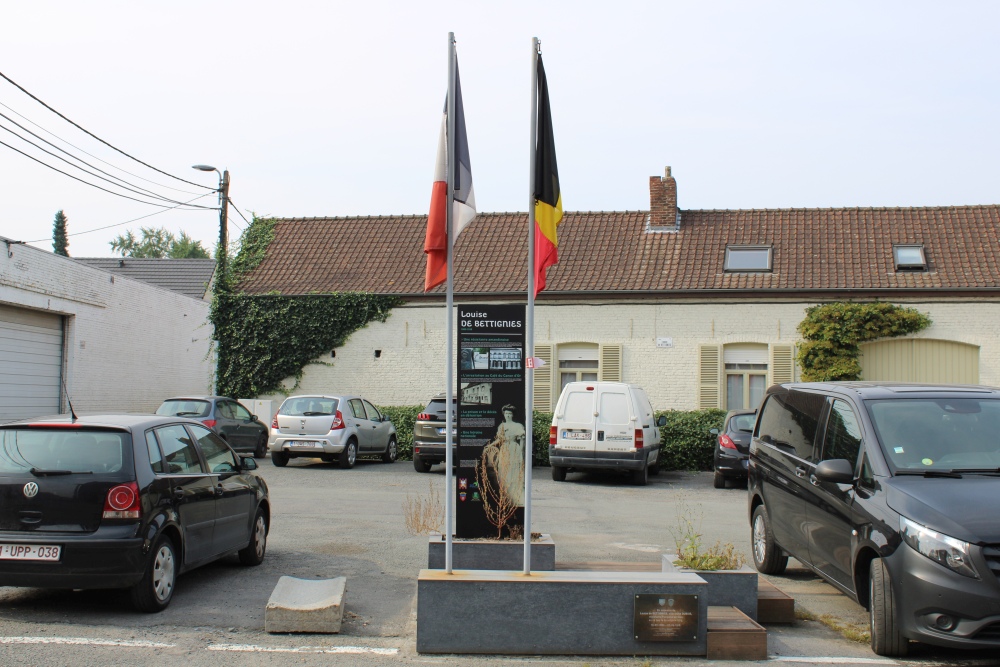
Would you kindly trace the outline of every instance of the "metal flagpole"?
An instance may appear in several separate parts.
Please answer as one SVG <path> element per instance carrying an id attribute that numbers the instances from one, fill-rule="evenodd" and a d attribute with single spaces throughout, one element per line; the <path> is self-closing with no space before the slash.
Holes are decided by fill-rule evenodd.
<path id="1" fill-rule="evenodd" d="M 454 419 L 453 400 L 454 390 L 452 378 L 453 374 L 453 332 L 454 324 L 453 301 L 453 244 L 452 231 L 455 188 L 453 168 L 456 153 L 455 140 L 455 115 L 456 105 L 454 84 L 456 65 L 454 32 L 449 32 L 449 37 L 446 148 L 445 169 L 447 186 L 446 211 L 447 259 L 446 316 L 446 439 L 445 465 L 446 463 L 445 491 L 445 573 L 452 573 L 452 556 L 453 532 L 452 525 L 454 497 L 452 468 L 453 462 L 453 429 Z"/>
<path id="2" fill-rule="evenodd" d="M 527 380 L 525 426 L 526 436 L 525 453 L 524 534 L 524 560 L 523 571 L 526 575 L 530 574 L 531 535 L 531 501 L 533 445 L 534 321 L 534 269 L 535 203 L 534 188 L 536 173 L 535 155 L 536 151 L 537 117 L 538 94 L 537 89 L 537 58 L 540 44 L 538 38 L 532 38 L 530 149 L 528 224 L 528 270 L 527 293 L 526 334 L 526 358 L 532 360 L 531 367 L 526 364 Z"/>

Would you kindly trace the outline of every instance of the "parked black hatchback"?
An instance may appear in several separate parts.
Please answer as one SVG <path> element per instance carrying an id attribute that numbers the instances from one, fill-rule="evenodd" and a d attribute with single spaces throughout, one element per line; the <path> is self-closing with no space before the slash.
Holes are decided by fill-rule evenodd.
<path id="1" fill-rule="evenodd" d="M 218 396 L 189 396 L 171 398 L 164 401 L 156 411 L 157 415 L 186 417 L 200 421 L 218 434 L 235 450 L 252 452 L 256 458 L 263 458 L 267 453 L 269 428 L 240 403 L 231 398 Z"/>
<path id="2" fill-rule="evenodd" d="M 784 570 L 789 554 L 869 609 L 872 650 L 881 655 L 905 656 L 910 640 L 951 647 L 1000 649 L 1000 465 L 1000 390 L 987 387 L 861 383 L 807 383 L 771 386 L 762 403 L 751 446 L 749 470 L 749 502 L 754 562 L 759 571 L 775 575 Z"/>
<path id="3" fill-rule="evenodd" d="M 259 565 L 264 559 L 270 514 L 266 482 L 249 472 L 257 468 L 254 458 L 239 456 L 213 432 L 196 421 L 145 415 L 109 415 L 76 418 L 62 416 L 0 426 L 0 586 L 79 589 L 130 588 L 133 604 L 142 611 L 155 612 L 166 608 L 172 598 L 177 574 L 233 553 L 246 565 Z"/>
<path id="4" fill-rule="evenodd" d="M 710 433 L 717 436 L 713 459 L 714 475 L 714 488 L 725 488 L 730 480 L 739 483 L 746 481 L 750 442 L 756 417 L 756 409 L 730 410 L 726 415 L 722 429 L 711 429 Z"/>

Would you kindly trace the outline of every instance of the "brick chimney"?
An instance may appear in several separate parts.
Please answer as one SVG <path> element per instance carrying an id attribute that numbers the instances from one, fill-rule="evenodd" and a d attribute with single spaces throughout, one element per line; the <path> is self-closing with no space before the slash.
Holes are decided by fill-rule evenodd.
<path id="1" fill-rule="evenodd" d="M 650 177 L 650 228 L 666 228 L 675 229 L 677 225 L 677 216 L 678 212 L 677 201 L 677 187 L 675 179 L 671 174 L 671 167 L 667 166 L 663 177 Z"/>

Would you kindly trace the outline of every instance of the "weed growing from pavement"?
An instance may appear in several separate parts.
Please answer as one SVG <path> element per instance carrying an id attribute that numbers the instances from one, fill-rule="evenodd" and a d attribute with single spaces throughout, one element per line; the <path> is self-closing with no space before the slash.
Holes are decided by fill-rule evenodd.
<path id="1" fill-rule="evenodd" d="M 677 558 L 673 563 L 677 566 L 695 570 L 709 571 L 718 570 L 736 570 L 741 568 L 745 562 L 745 556 L 731 543 L 723 544 L 719 541 L 707 549 L 702 546 L 700 528 L 703 517 L 702 511 L 695 512 L 686 502 L 680 501 L 676 527 L 668 529 L 674 539 Z"/>
<path id="2" fill-rule="evenodd" d="M 854 642 L 862 644 L 866 644 L 870 643 L 871 637 L 870 632 L 864 627 L 853 624 L 843 623 L 831 615 L 827 614 L 818 616 L 806 610 L 797 607 L 795 610 L 795 616 L 797 620 L 814 621 L 819 622 L 843 636 L 847 639 Z"/>
<path id="3" fill-rule="evenodd" d="M 435 488 L 433 482 L 429 482 L 429 495 L 413 497 L 408 494 L 403 503 L 403 511 L 406 530 L 410 535 L 422 535 L 441 531 L 443 508 L 439 493 Z"/>

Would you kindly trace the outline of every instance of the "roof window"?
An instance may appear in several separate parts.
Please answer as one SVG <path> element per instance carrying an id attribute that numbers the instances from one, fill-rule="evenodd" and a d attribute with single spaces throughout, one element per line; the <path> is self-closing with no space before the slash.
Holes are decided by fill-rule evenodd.
<path id="1" fill-rule="evenodd" d="M 772 272 L 772 246 L 760 245 L 731 245 L 726 247 L 724 267 L 725 272 Z"/>
<path id="2" fill-rule="evenodd" d="M 927 271 L 927 266 L 923 244 L 910 244 L 906 245 L 900 244 L 898 245 L 893 245 L 893 254 L 895 267 L 897 271 Z"/>

